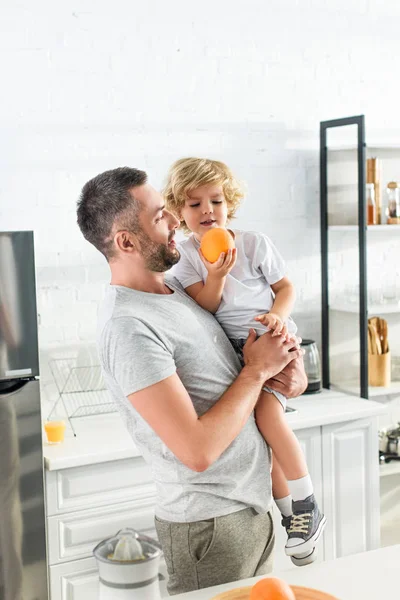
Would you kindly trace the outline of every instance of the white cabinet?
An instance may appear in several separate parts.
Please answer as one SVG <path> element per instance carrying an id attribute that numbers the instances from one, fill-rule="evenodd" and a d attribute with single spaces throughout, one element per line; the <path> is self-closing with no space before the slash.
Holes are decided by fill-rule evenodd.
<path id="1" fill-rule="evenodd" d="M 98 600 L 98 574 L 95 558 L 87 558 L 87 559 L 71 562 L 55 566 L 50 568 L 50 588 L 51 600 Z"/>
<path id="2" fill-rule="evenodd" d="M 378 425 L 376 417 L 348 422 L 301 430 L 295 432 L 301 444 L 313 483 L 315 494 L 321 508 L 327 517 L 327 523 L 322 541 L 318 547 L 318 561 L 331 559 L 379 548 L 380 528 L 378 441 Z M 275 558 L 275 569 L 283 569 L 293 567 L 292 561 L 283 553 L 287 534 L 281 524 L 281 517 L 278 510 L 274 506 L 274 521 L 276 537 Z"/>
<path id="3" fill-rule="evenodd" d="M 142 457 L 134 457 L 126 459 L 109 461 L 101 463 L 69 468 L 46 472 L 46 496 L 47 514 L 52 515 L 88 509 L 94 506 L 104 506 L 109 507 L 128 500 L 138 500 L 155 496 L 155 485 L 151 474 L 151 470 Z"/>
<path id="4" fill-rule="evenodd" d="M 93 596 L 93 589 L 98 578 L 96 563 L 91 552 L 99 541 L 111 536 L 124 527 L 130 526 L 151 536 L 156 536 L 154 524 L 155 488 L 151 475 L 151 470 L 141 456 L 126 459 L 116 460 L 46 472 L 47 539 L 50 581 L 50 600 L 97 600 L 97 593 Z"/>
<path id="5" fill-rule="evenodd" d="M 379 548 L 380 533 L 379 514 L 379 474 L 378 451 L 378 425 L 376 417 L 348 422 L 344 424 L 330 425 L 322 428 L 322 453 L 324 510 L 328 518 L 324 539 L 325 559 L 331 559 Z"/>
<path id="6" fill-rule="evenodd" d="M 308 468 L 313 482 L 315 494 L 322 511 L 323 507 L 322 482 L 322 446 L 321 427 L 315 427 L 313 428 L 305 429 L 295 432 L 300 443 L 307 462 Z M 275 549 L 275 553 L 274 568 L 281 570 L 291 568 L 294 566 L 289 557 L 285 554 L 284 547 L 287 538 L 286 531 L 281 524 L 281 515 L 275 504 L 273 513 L 276 540 Z M 319 547 L 318 558 L 318 562 L 322 561 L 324 557 L 322 542 Z"/>
<path id="7" fill-rule="evenodd" d="M 154 523 L 154 498 L 139 502 L 131 502 L 116 504 L 109 507 L 99 507 L 88 510 L 48 517 L 48 548 L 49 564 L 55 564 L 91 556 L 92 550 L 98 542 L 112 536 L 119 530 L 125 527 L 131 527 L 153 537 L 156 535 Z"/>
<path id="8" fill-rule="evenodd" d="M 142 458 L 138 456 L 46 472 L 47 528 L 51 600 L 97 600 L 97 567 L 91 551 L 99 541 L 114 534 L 123 527 L 131 526 L 155 537 L 154 522 L 155 488 L 151 476 L 151 471 Z M 318 501 L 328 519 L 323 540 L 319 545 L 318 557 L 320 561 L 376 548 L 379 544 L 379 479 L 377 421 L 376 416 L 348 421 L 343 424 L 332 424 L 295 430 L 305 455 Z M 275 509 L 274 518 L 276 536 L 275 569 L 294 568 L 284 551 L 286 533 L 280 523 L 280 516 Z M 160 584 L 162 596 L 166 596 L 166 579 Z M 160 568 L 160 573 L 166 574 L 164 562 Z"/>

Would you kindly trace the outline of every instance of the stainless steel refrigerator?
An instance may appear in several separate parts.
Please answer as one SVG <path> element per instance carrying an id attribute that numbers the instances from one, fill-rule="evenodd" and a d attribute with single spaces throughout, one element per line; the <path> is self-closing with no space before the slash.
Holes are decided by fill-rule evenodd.
<path id="1" fill-rule="evenodd" d="M 48 600 L 46 550 L 41 413 L 40 404 L 37 317 L 33 231 L 0 232 L 0 600 Z"/>

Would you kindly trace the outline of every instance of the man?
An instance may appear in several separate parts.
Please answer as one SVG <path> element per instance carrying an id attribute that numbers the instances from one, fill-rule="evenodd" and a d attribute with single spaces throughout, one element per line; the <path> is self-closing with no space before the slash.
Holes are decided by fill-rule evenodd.
<path id="1" fill-rule="evenodd" d="M 269 451 L 256 426 L 253 411 L 264 382 L 289 397 L 297 396 L 305 389 L 306 381 L 298 341 L 264 335 L 257 339 L 254 330 L 250 333 L 244 352 L 246 365 L 242 370 L 235 353 L 224 333 L 211 314 L 203 310 L 172 281 L 166 281 L 164 274 L 180 258 L 173 239 L 179 221 L 166 210 L 161 196 L 147 182 L 147 175 L 142 171 L 125 167 L 100 174 L 84 185 L 78 205 L 78 223 L 85 238 L 104 254 L 110 266 L 111 280 L 99 317 L 98 344 L 105 381 L 133 438 L 151 467 L 157 489 L 156 528 L 164 553 L 169 575 L 168 592 L 175 594 L 270 572 L 274 539 L 271 515 L 271 489 Z"/>

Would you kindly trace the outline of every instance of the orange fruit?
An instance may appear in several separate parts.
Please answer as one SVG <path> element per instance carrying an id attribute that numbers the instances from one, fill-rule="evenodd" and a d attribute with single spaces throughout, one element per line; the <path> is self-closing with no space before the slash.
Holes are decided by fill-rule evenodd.
<path id="1" fill-rule="evenodd" d="M 221 253 L 226 253 L 229 249 L 233 249 L 235 246 L 232 236 L 226 229 L 215 227 L 206 232 L 202 238 L 200 247 L 204 257 L 211 263 L 213 263 L 217 261 Z"/>
<path id="2" fill-rule="evenodd" d="M 289 585 L 281 579 L 274 577 L 268 577 L 260 580 L 251 588 L 250 595 L 250 600 L 296 600 L 294 593 Z"/>

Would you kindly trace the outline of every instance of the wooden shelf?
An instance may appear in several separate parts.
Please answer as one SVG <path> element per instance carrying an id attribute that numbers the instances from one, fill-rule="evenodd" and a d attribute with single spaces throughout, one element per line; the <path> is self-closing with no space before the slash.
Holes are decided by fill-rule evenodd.
<path id="1" fill-rule="evenodd" d="M 400 301 L 395 304 L 389 304 L 369 305 L 367 309 L 370 316 L 380 315 L 387 314 L 393 314 L 400 313 Z M 329 309 L 335 311 L 349 313 L 359 314 L 359 303 L 335 303 L 330 305 L 329 304 Z"/>
<path id="2" fill-rule="evenodd" d="M 375 232 L 385 232 L 387 233 L 392 230 L 396 232 L 400 232 L 400 225 L 391 224 L 393 225 L 382 224 L 384 225 L 377 225 L 367 226 L 367 231 L 370 232 L 374 231 Z M 358 225 L 332 225 L 327 227 L 329 231 L 358 231 Z"/>

